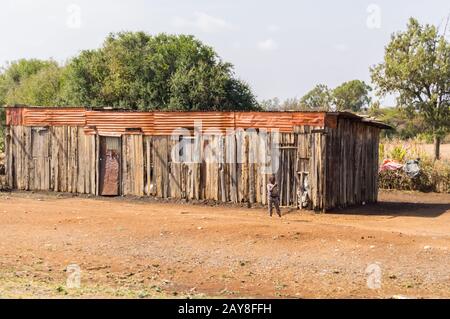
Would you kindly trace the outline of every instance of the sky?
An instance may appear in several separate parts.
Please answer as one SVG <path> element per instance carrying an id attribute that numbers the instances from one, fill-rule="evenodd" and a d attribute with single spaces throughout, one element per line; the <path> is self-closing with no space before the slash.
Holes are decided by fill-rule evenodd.
<path id="1" fill-rule="evenodd" d="M 109 33 L 123 31 L 144 31 L 150 33 L 192 34 L 215 49 L 223 60 L 233 63 L 237 77 L 249 83 L 259 100 L 277 97 L 281 99 L 300 97 L 320 82 L 333 88 L 345 81 L 359 79 L 371 84 L 369 68 L 382 61 L 385 47 L 392 33 L 405 29 L 409 17 L 415 17 L 422 23 L 430 23 L 443 28 L 450 11 L 450 2 L 446 0 L 427 0 L 366 1 L 347 0 L 333 1 L 317 0 L 313 1 L 215 0 L 164 0 L 96 0 L 53 0 L 3 0 L 0 4 L 0 65 L 22 58 L 52 58 L 61 63 L 78 54 L 81 50 L 98 48 Z M 393 104 L 393 99 L 387 97 L 383 104 Z"/>

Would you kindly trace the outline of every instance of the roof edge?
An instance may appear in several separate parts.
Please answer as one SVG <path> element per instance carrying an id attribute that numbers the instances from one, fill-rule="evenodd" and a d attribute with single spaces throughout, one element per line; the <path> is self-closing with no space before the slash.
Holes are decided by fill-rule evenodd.
<path id="1" fill-rule="evenodd" d="M 326 111 L 320 110 L 316 111 L 312 110 L 300 111 L 295 111 L 291 110 L 287 111 L 265 110 L 251 110 L 247 111 L 243 110 L 239 110 L 235 111 L 231 110 L 222 111 L 214 110 L 188 110 L 184 111 L 174 110 L 144 110 L 122 109 L 110 107 L 97 107 L 75 106 L 34 106 L 18 104 L 13 105 L 3 105 L 2 108 L 9 109 L 18 108 L 41 109 L 67 109 L 104 112 L 124 112 L 147 113 L 154 113 L 158 112 L 163 113 L 197 113 L 202 112 L 206 113 L 219 112 L 233 112 L 238 113 L 255 112 L 259 113 L 290 114 L 321 114 L 335 116 L 339 118 L 353 119 L 354 120 L 360 121 L 369 125 L 375 126 L 381 129 L 393 129 L 393 127 L 387 124 L 375 119 L 363 116 L 347 111 Z"/>

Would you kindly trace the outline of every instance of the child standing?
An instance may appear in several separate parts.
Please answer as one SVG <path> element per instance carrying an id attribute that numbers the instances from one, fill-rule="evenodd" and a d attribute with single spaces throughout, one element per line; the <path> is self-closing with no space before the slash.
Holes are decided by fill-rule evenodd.
<path id="1" fill-rule="evenodd" d="M 275 176 L 271 176 L 269 179 L 269 183 L 267 184 L 268 200 L 268 205 L 269 215 L 272 216 L 272 211 L 274 205 L 276 210 L 276 211 L 279 217 L 281 217 L 281 213 L 279 205 L 280 203 L 279 193 L 278 186 L 276 182 Z"/>

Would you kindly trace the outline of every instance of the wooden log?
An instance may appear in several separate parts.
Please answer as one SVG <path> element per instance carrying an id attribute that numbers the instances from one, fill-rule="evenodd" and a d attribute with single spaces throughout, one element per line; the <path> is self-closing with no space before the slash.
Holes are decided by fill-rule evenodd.
<path id="1" fill-rule="evenodd" d="M 154 188 L 153 184 L 152 175 L 153 166 L 152 157 L 152 138 L 151 136 L 147 136 L 143 139 L 145 140 L 145 145 L 146 171 L 146 195 L 150 196 L 154 195 L 153 188 Z"/>
<path id="2" fill-rule="evenodd" d="M 6 156 L 5 167 L 7 179 L 7 183 L 8 187 L 13 188 L 15 187 L 13 180 L 14 171 L 13 164 L 13 154 L 12 149 L 14 141 L 12 137 L 13 133 L 13 128 L 11 127 L 7 127 L 5 131 L 5 154 Z"/>
<path id="3" fill-rule="evenodd" d="M 174 158 L 170 160 L 170 164 L 169 185 L 169 196 L 175 198 L 181 198 L 182 189 L 181 184 L 182 183 L 181 178 L 181 163 L 175 161 L 173 160 L 178 160 Z M 180 141 L 176 140 L 171 139 L 168 141 L 169 145 L 168 152 L 169 152 L 168 156 L 170 157 L 171 156 L 171 152 L 176 146 L 179 142 Z"/>
<path id="4" fill-rule="evenodd" d="M 242 157 L 243 155 L 242 162 L 241 183 L 242 195 L 241 202 L 248 202 L 249 200 L 249 137 L 247 133 L 244 133 L 242 143 L 243 141 L 242 148 Z"/>
<path id="5" fill-rule="evenodd" d="M 219 199 L 223 202 L 227 202 L 226 172 L 226 160 L 225 155 L 226 157 L 225 141 L 225 137 L 221 136 L 219 136 L 218 145 L 219 150 L 220 150 L 218 167 L 219 173 L 219 181 L 220 185 L 219 190 Z"/>
<path id="6" fill-rule="evenodd" d="M 255 137 L 257 137 L 256 132 L 252 131 L 248 133 L 248 167 L 247 165 L 248 171 L 248 200 L 250 204 L 256 203 L 256 188 L 255 190 L 256 184 L 255 168 L 256 154 L 256 141 Z"/>

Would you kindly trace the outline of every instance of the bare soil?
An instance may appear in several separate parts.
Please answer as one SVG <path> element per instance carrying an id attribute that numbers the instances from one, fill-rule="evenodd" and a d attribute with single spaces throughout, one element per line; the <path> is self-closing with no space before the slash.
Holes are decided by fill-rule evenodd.
<path id="1" fill-rule="evenodd" d="M 162 202 L 122 198 L 92 198 L 59 194 L 22 192 L 0 193 L 0 297 L 42 298 L 47 297 L 116 298 L 217 297 L 221 298 L 240 297 L 335 298 L 450 297 L 450 194 L 429 194 L 393 191 L 380 193 L 380 203 L 321 214 L 284 208 L 282 218 L 268 216 L 263 208 L 249 208 Z M 66 287 L 66 266 L 77 263 L 81 269 L 81 288 Z M 381 289 L 369 289 L 367 281 L 371 264 L 377 264 L 381 270 Z"/>

